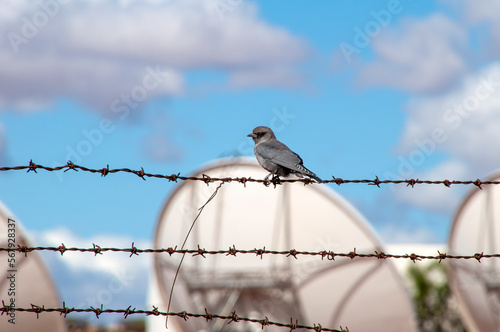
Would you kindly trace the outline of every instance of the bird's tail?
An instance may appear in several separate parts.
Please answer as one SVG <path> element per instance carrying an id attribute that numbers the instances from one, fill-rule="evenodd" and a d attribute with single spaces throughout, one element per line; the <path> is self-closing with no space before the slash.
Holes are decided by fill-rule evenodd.
<path id="1" fill-rule="evenodd" d="M 303 174 L 308 176 L 312 178 L 318 183 L 323 183 L 323 180 L 319 178 L 316 174 L 309 170 L 305 167 L 302 165 L 298 165 L 299 169 L 301 169 L 302 173 Z"/>
<path id="2" fill-rule="evenodd" d="M 317 181 L 317 183 L 323 183 L 323 180 L 313 173 L 311 171 L 310 174 L 311 172 L 310 177 Z"/>

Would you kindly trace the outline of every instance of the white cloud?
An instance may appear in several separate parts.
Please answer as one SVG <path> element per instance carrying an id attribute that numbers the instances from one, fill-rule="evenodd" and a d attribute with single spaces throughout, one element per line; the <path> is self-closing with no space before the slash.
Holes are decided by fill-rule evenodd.
<path id="1" fill-rule="evenodd" d="M 419 243 L 419 244 L 426 243 L 433 243 L 440 242 L 434 231 L 420 227 L 405 228 L 401 225 L 393 224 L 389 224 L 379 231 L 379 235 L 384 243 L 396 244 Z M 391 251 L 387 251 L 391 253 L 396 253 Z"/>
<path id="2" fill-rule="evenodd" d="M 141 254 L 130 257 L 128 253 L 120 252 L 106 252 L 101 255 L 85 252 L 65 252 L 62 256 L 57 252 L 40 252 L 48 269 L 51 274 L 61 298 L 68 306 L 81 308 L 98 307 L 102 305 L 107 308 L 125 308 L 130 305 L 134 307 L 144 306 L 146 302 L 146 295 L 152 271 L 152 256 L 148 254 Z M 62 242 L 67 247 L 92 248 L 92 243 L 105 247 L 129 248 L 132 244 L 132 239 L 122 236 L 101 234 L 86 238 L 80 236 L 65 228 L 58 228 L 30 234 L 33 244 L 37 246 L 60 246 Z M 147 240 L 136 240 L 134 244 L 137 248 L 151 248 L 151 242 Z M 109 315 L 102 315 L 99 320 L 101 324 L 116 321 L 116 317 Z M 95 320 L 95 315 L 82 314 L 80 318 Z"/>
<path id="3" fill-rule="evenodd" d="M 461 0 L 463 13 L 469 22 L 492 22 L 496 20 L 500 17 L 500 0 Z M 457 5 L 457 1 L 449 1 L 451 5 Z"/>
<path id="4" fill-rule="evenodd" d="M 179 68 L 216 67 L 227 68 L 267 65 L 301 60 L 304 55 L 304 45 L 284 30 L 272 27 L 260 20 L 251 6 L 242 4 L 242 10 L 228 13 L 222 21 L 215 11 L 213 1 L 184 1 L 166 1 L 166 5 L 148 6 L 137 6 L 118 11 L 115 6 L 82 11 L 73 14 L 66 23 L 71 37 L 66 40 L 74 50 L 112 56 L 123 56 L 132 59 L 142 59 L 155 63 L 162 63 Z M 114 25 L 109 25 L 111 19 Z"/>
<path id="5" fill-rule="evenodd" d="M 483 34 L 484 42 L 486 50 L 489 54 L 490 57 L 495 58 L 500 54 L 500 0 L 463 0 L 462 12 L 468 24 L 479 25 L 486 23 L 487 27 L 487 33 Z M 457 5 L 452 3 L 455 7 Z"/>
<path id="6" fill-rule="evenodd" d="M 500 155 L 495 152 L 499 149 L 500 135 L 500 68 L 500 63 L 495 63 L 466 77 L 447 93 L 430 97 L 422 97 L 411 102 L 408 107 L 408 117 L 398 149 L 402 161 L 400 169 L 406 173 L 399 176 L 433 180 L 473 180 L 484 177 L 500 167 Z M 430 186 L 416 185 L 414 189 L 397 188 L 394 196 L 395 200 L 406 205 L 417 206 L 429 211 L 451 214 L 456 207 L 464 192 L 470 188 L 453 186 L 451 189 L 444 186 Z M 446 160 L 435 163 L 438 157 L 446 156 Z"/>
<path id="7" fill-rule="evenodd" d="M 157 133 L 149 136 L 144 140 L 143 145 L 143 150 L 146 155 L 150 158 L 157 161 L 166 162 L 179 162 L 184 156 L 184 150 L 173 143 L 169 137 L 164 133 Z"/>
<path id="8" fill-rule="evenodd" d="M 177 125 L 178 121 L 174 118 L 166 111 L 160 108 L 161 109 L 153 109 L 143 115 L 143 119 L 146 123 L 149 129 L 142 141 L 140 147 L 141 153 L 147 157 L 160 162 L 178 162 L 183 159 L 186 153 L 185 149 L 174 140 L 173 137 L 177 136 L 180 126 Z M 183 134 L 187 132 L 189 125 L 183 125 L 181 130 Z"/>
<path id="9" fill-rule="evenodd" d="M 416 185 L 412 188 L 399 186 L 395 188 L 394 196 L 394 200 L 408 206 L 414 206 L 425 210 L 451 215 L 458 205 L 462 195 L 463 188 L 459 188 L 453 185 L 449 188 L 443 185 Z M 453 180 L 457 179 L 459 180 L 468 179 L 466 166 L 461 162 L 452 160 L 442 163 L 427 171 L 414 174 L 414 177 L 422 180 L 442 180 L 446 179 Z"/>
<path id="10" fill-rule="evenodd" d="M 229 77 L 230 86 L 237 88 L 268 86 L 280 86 L 293 88 L 300 86 L 304 79 L 299 73 L 290 71 L 289 68 L 281 66 L 272 66 L 270 67 L 264 67 L 256 69 L 247 69 L 236 71 Z"/>
<path id="11" fill-rule="evenodd" d="M 131 238 L 106 234 L 94 236 L 90 238 L 83 238 L 65 228 L 59 228 L 33 234 L 33 243 L 43 246 L 52 246 L 59 247 L 63 242 L 66 247 L 92 248 L 94 244 L 105 247 L 131 248 L 133 241 L 136 248 L 146 248 L 151 247 L 151 242 L 146 240 L 135 241 Z M 116 253 L 112 252 L 106 252 L 101 255 L 94 255 L 93 253 L 67 252 L 62 255 L 57 256 L 62 264 L 69 268 L 74 272 L 83 273 L 87 272 L 100 273 L 111 275 L 117 274 L 125 268 L 130 266 L 131 257 L 126 253 L 120 252 Z M 151 268 L 149 265 L 150 261 L 143 256 L 138 259 L 134 259 L 134 269 L 147 270 Z"/>
<path id="12" fill-rule="evenodd" d="M 221 10 L 211 0 L 129 1 L 62 1 L 54 0 L 41 3 L 19 0 L 15 5 L 2 3 L 2 9 L 6 9 L 0 17 L 0 29 L 7 38 L 0 40 L 0 98 L 4 107 L 47 107 L 56 97 L 68 97 L 105 112 L 109 111 L 113 100 L 141 85 L 149 67 L 169 70 L 169 75 L 160 82 L 159 86 L 149 90 L 145 98 L 176 95 L 185 91 L 184 70 L 215 69 L 237 77 L 243 72 L 253 70 L 259 72 L 261 82 L 276 85 L 287 83 L 285 79 L 277 79 L 276 71 L 282 72 L 280 77 L 294 76 L 295 68 L 307 55 L 307 44 L 283 29 L 269 25 L 257 16 L 256 6 L 243 2 L 237 4 L 232 8 Z M 255 80 L 240 79 L 235 82 L 239 86 L 260 84 Z"/>
<path id="13" fill-rule="evenodd" d="M 468 66 L 465 59 L 467 43 L 467 35 L 462 27 L 442 14 L 434 14 L 424 19 L 404 19 L 397 29 L 383 31 L 372 43 L 375 54 L 375 60 L 364 66 L 359 73 L 358 81 L 359 85 L 378 85 L 389 86 L 413 92 L 426 93 L 433 93 L 442 91 L 453 85 L 456 79 L 466 72 Z"/>
<path id="14" fill-rule="evenodd" d="M 480 177 L 499 167 L 500 163 L 500 155 L 496 153 L 500 139 L 500 79 L 500 63 L 494 63 L 483 69 L 468 76 L 453 90 L 448 93 L 438 96 L 423 98 L 411 102 L 408 108 L 408 118 L 399 149 L 403 153 L 421 150 L 427 157 L 437 151 L 445 153 L 466 165 L 468 175 Z"/>
<path id="15" fill-rule="evenodd" d="M 5 128 L 3 124 L 4 123 L 0 123 L 0 164 L 2 165 L 6 165 L 7 161 L 7 151 L 6 153 L 7 144 L 5 132 Z"/>
<path id="16" fill-rule="evenodd" d="M 11 22 L 19 19 L 20 15 L 27 11 L 30 5 L 28 1 L 23 1 L 8 0 L 0 2 L 0 21 L 5 23 L 6 22 Z"/>

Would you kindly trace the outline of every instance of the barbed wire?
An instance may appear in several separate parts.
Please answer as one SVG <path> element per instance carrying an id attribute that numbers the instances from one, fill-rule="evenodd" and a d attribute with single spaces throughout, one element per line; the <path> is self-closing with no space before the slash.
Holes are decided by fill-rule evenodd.
<path id="1" fill-rule="evenodd" d="M 353 251 L 346 253 L 340 253 L 329 250 L 311 251 L 299 251 L 294 249 L 278 251 L 279 250 L 269 250 L 264 247 L 260 249 L 236 249 L 234 245 L 227 250 L 206 250 L 198 245 L 198 249 L 177 249 L 177 246 L 173 247 L 154 249 L 150 248 L 142 249 L 136 248 L 133 242 L 131 248 L 122 248 L 104 247 L 94 244 L 92 248 L 67 247 L 63 244 L 57 247 L 30 247 L 17 245 L 17 248 L 0 248 L 0 253 L 1 251 L 24 253 L 26 257 L 31 251 L 45 251 L 58 252 L 62 255 L 66 252 L 91 252 L 95 255 L 102 254 L 106 252 L 123 252 L 130 253 L 129 257 L 143 253 L 168 253 L 170 256 L 174 254 L 189 254 L 206 258 L 206 255 L 217 255 L 236 256 L 238 254 L 254 254 L 262 259 L 264 255 L 280 255 L 293 258 L 298 259 L 298 256 L 320 256 L 322 260 L 335 260 L 335 258 L 348 258 L 352 259 L 356 258 L 397 259 L 408 259 L 414 262 L 422 260 L 437 260 L 440 262 L 446 259 L 474 259 L 479 262 L 484 258 L 500 258 L 500 254 L 496 253 L 492 254 L 476 253 L 472 255 L 454 255 L 437 251 L 438 255 L 422 255 L 413 253 L 409 254 L 393 254 L 382 252 L 374 251 L 374 253 L 357 253 L 355 247 Z"/>
<path id="2" fill-rule="evenodd" d="M 47 308 L 33 304 L 31 304 L 31 308 L 22 308 L 6 305 L 2 299 L 2 305 L 0 308 L 0 315 L 7 314 L 13 310 L 17 312 L 31 312 L 36 313 L 38 320 L 40 313 L 57 312 L 65 317 L 72 312 L 90 312 L 95 314 L 98 319 L 101 314 L 119 313 L 123 314 L 125 319 L 130 315 L 141 314 L 148 316 L 163 316 L 167 317 L 172 316 L 183 318 L 186 322 L 190 318 L 204 318 L 207 322 L 216 319 L 228 320 L 228 324 L 235 322 L 247 322 L 260 324 L 262 329 L 266 326 L 276 326 L 289 328 L 291 332 L 296 329 L 305 329 L 317 331 L 349 332 L 348 328 L 344 328 L 340 327 L 340 329 L 324 328 L 320 324 L 312 326 L 298 324 L 298 320 L 290 319 L 290 323 L 285 323 L 270 321 L 266 316 L 262 319 L 258 319 L 238 316 L 234 310 L 229 316 L 213 314 L 208 312 L 205 307 L 205 313 L 190 313 L 185 311 L 179 312 L 160 312 L 157 307 L 153 306 L 153 310 L 143 310 L 131 309 L 131 305 L 124 309 L 104 309 L 102 304 L 96 308 L 92 307 L 86 308 L 71 308 L 66 306 L 64 301 L 62 308 Z"/>
<path id="3" fill-rule="evenodd" d="M 254 179 L 250 177 L 238 177 L 234 178 L 228 177 L 214 177 L 204 174 L 200 177 L 191 177 L 181 176 L 180 173 L 168 175 L 148 173 L 141 167 L 141 170 L 134 170 L 127 168 L 110 169 L 108 164 L 105 168 L 97 169 L 88 168 L 83 166 L 77 165 L 70 161 L 65 165 L 50 167 L 40 165 L 30 161 L 28 165 L 24 166 L 20 166 L 0 167 L 0 171 L 27 170 L 27 172 L 36 172 L 41 169 L 49 172 L 60 171 L 65 172 L 69 170 L 97 173 L 104 177 L 109 174 L 122 172 L 135 174 L 144 180 L 147 178 L 160 178 L 168 180 L 170 182 L 177 182 L 178 180 L 187 181 L 201 181 L 207 184 L 214 182 L 238 182 L 244 185 L 249 182 L 261 183 L 267 186 L 271 184 L 275 186 L 284 183 L 289 183 L 300 182 L 305 185 L 315 183 L 312 179 L 308 178 L 286 179 L 281 179 L 276 177 L 271 179 Z M 499 185 L 500 181 L 490 180 L 483 181 L 479 179 L 473 180 L 421 180 L 417 179 L 393 180 L 380 180 L 377 175 L 374 179 L 347 179 L 337 178 L 332 176 L 332 180 L 324 180 L 323 183 L 334 183 L 338 185 L 351 183 L 360 184 L 376 185 L 378 188 L 382 184 L 405 184 L 412 187 L 423 184 L 434 185 L 441 184 L 447 187 L 454 185 L 474 185 L 482 190 L 482 185 Z"/>

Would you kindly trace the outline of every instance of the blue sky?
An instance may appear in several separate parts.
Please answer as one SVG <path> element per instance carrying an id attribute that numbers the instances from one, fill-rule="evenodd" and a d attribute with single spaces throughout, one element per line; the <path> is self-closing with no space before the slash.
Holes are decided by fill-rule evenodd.
<path id="1" fill-rule="evenodd" d="M 27 1 L 6 1 L 0 7 L 0 161 L 3 166 L 26 165 L 29 161 L 48 166 L 65 164 L 67 160 L 92 168 L 132 168 L 154 173 L 186 175 L 219 156 L 252 155 L 252 142 L 245 136 L 258 124 L 275 128 L 277 137 L 302 156 L 306 166 L 323 178 L 340 177 L 348 179 L 371 178 L 480 179 L 497 169 L 500 157 L 491 153 L 498 146 L 500 58 L 500 1 L 313 1 L 169 1 L 42 1 L 45 5 Z M 127 246 L 131 241 L 149 245 L 160 209 L 176 184 L 157 179 L 142 180 L 130 174 L 115 174 L 102 178 L 92 173 L 1 172 L 0 199 L 19 219 L 38 244 L 80 243 L 89 247 L 97 238 L 114 246 Z M 328 185 L 349 200 L 370 222 L 387 243 L 445 242 L 454 211 L 469 188 L 373 186 L 369 185 Z"/>

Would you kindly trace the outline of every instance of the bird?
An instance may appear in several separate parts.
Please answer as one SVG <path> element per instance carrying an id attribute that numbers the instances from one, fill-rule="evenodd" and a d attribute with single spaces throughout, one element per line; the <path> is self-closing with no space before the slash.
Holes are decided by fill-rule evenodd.
<path id="1" fill-rule="evenodd" d="M 249 134 L 247 136 L 252 138 L 255 143 L 254 152 L 259 163 L 263 168 L 270 172 L 264 180 L 266 181 L 272 174 L 274 179 L 283 176 L 285 177 L 291 174 L 295 174 L 301 178 L 303 174 L 314 179 L 319 183 L 323 182 L 318 176 L 303 166 L 303 160 L 299 155 L 292 151 L 284 144 L 276 139 L 274 132 L 269 128 L 265 126 L 258 126 Z"/>

